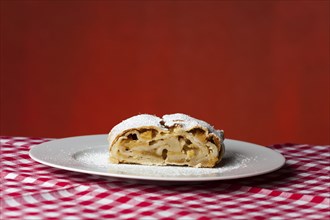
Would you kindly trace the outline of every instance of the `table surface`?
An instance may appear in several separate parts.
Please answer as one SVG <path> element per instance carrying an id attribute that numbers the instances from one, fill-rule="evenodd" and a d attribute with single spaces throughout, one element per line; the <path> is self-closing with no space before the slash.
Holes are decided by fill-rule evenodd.
<path id="1" fill-rule="evenodd" d="M 232 219 L 330 219 L 330 146 L 319 146 L 303 144 L 276 144 L 269 147 L 283 154 L 286 158 L 286 165 L 279 170 L 268 174 L 243 179 L 197 183 L 188 182 L 177 184 L 131 181 L 72 172 L 46 166 L 33 161 L 28 154 L 30 148 L 38 144 L 51 140 L 44 138 L 10 137 L 1 137 L 1 219 L 147 219 L 217 219 L 221 218 Z"/>

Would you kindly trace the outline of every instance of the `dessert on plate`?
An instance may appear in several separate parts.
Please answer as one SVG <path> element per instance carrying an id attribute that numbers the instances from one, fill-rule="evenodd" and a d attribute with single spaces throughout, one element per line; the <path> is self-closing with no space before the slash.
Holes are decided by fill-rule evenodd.
<path id="1" fill-rule="evenodd" d="M 224 141 L 224 132 L 221 130 L 216 130 L 211 125 L 206 122 L 189 116 L 185 114 L 177 113 L 165 115 L 161 118 L 153 115 L 146 114 L 142 114 L 134 116 L 125 120 L 113 127 L 108 136 L 110 156 L 110 163 L 123 163 L 149 165 L 175 165 L 195 167 L 214 167 L 219 163 L 223 156 L 225 150 Z"/>

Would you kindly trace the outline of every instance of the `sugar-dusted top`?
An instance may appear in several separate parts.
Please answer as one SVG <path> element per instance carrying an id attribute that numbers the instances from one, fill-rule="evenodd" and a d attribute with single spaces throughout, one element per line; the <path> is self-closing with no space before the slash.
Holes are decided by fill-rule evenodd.
<path id="1" fill-rule="evenodd" d="M 108 136 L 108 140 L 110 144 L 115 140 L 118 135 L 127 131 L 135 128 L 146 127 L 157 127 L 165 130 L 169 127 L 173 127 L 175 125 L 179 125 L 185 130 L 190 130 L 194 128 L 199 127 L 207 129 L 211 133 L 213 133 L 218 136 L 221 141 L 224 139 L 222 130 L 217 130 L 212 126 L 206 122 L 192 117 L 188 115 L 180 113 L 176 113 L 174 114 L 169 114 L 165 115 L 161 118 L 153 115 L 147 114 L 142 114 L 131 117 L 125 120 L 113 127 Z"/>
<path id="2" fill-rule="evenodd" d="M 160 121 L 162 120 L 162 119 L 156 116 L 148 114 L 141 114 L 129 118 L 125 120 L 113 127 L 109 134 L 108 139 L 109 143 L 112 143 L 115 138 L 120 134 L 126 131 L 134 128 L 147 127 L 161 127 Z"/>
<path id="3" fill-rule="evenodd" d="M 173 114 L 163 115 L 163 121 L 165 122 L 165 126 L 171 127 L 175 125 L 176 124 L 178 124 L 182 126 L 184 130 L 190 130 L 196 127 L 198 127 L 207 128 L 207 129 L 210 133 L 214 133 L 220 137 L 221 137 L 221 133 L 222 131 L 214 129 L 215 128 L 208 123 L 204 121 L 197 119 L 185 114 L 180 113 L 177 113 Z M 221 138 L 220 138 L 221 140 L 223 139 Z"/>

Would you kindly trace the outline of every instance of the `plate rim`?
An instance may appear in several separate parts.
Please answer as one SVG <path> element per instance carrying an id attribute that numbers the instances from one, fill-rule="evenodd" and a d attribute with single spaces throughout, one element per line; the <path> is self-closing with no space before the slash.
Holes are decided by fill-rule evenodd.
<path id="1" fill-rule="evenodd" d="M 191 181 L 196 182 L 229 180 L 240 179 L 250 177 L 258 176 L 273 172 L 280 169 L 284 166 L 286 162 L 286 158 L 280 153 L 268 147 L 253 143 L 239 140 L 226 138 L 224 142 L 229 141 L 238 142 L 242 144 L 254 145 L 256 147 L 260 147 L 267 150 L 272 153 L 277 155 L 281 160 L 277 166 L 267 170 L 255 172 L 251 172 L 246 174 L 234 175 L 218 176 L 214 176 L 206 177 L 208 176 L 198 177 L 190 177 L 192 176 L 184 177 L 186 176 L 178 177 L 145 176 L 134 175 L 132 174 L 123 174 L 107 172 L 95 171 L 88 170 L 84 169 L 65 166 L 46 161 L 35 156 L 35 152 L 39 150 L 38 149 L 54 143 L 59 142 L 70 140 L 75 140 L 83 138 L 95 138 L 104 136 L 104 137 L 108 136 L 105 134 L 97 134 L 93 135 L 89 135 L 75 136 L 56 139 L 45 142 L 34 146 L 30 148 L 29 153 L 30 158 L 35 161 L 41 164 L 51 167 L 68 171 L 77 172 L 81 174 L 98 175 L 103 177 L 116 178 L 135 180 L 159 181 L 178 182 L 184 182 Z"/>

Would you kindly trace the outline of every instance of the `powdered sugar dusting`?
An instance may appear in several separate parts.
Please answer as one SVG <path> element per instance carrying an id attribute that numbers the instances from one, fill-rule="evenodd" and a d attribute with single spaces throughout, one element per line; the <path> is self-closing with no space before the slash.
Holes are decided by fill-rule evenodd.
<path id="1" fill-rule="evenodd" d="M 107 149 L 91 149 L 82 152 L 76 153 L 74 156 L 75 159 L 84 166 L 98 170 L 105 170 L 110 173 L 121 174 L 136 176 L 164 177 L 187 177 L 212 176 L 216 176 L 230 172 L 239 169 L 246 167 L 252 158 L 246 156 L 235 152 L 227 152 L 222 161 L 217 167 L 213 168 L 194 168 L 190 167 L 170 166 L 152 166 L 129 164 L 111 164 L 108 159 L 108 154 Z"/>
<path id="2" fill-rule="evenodd" d="M 178 124 L 182 126 L 185 130 L 189 130 L 193 128 L 198 126 L 207 128 L 209 131 L 213 132 L 214 130 L 212 126 L 211 126 L 207 123 L 205 121 L 199 120 L 188 115 L 180 113 L 174 113 L 176 114 L 171 114 L 165 115 L 162 117 L 164 121 L 166 126 L 170 127 L 176 125 L 174 124 Z"/>
<path id="3" fill-rule="evenodd" d="M 141 114 L 129 118 L 125 120 L 113 127 L 109 134 L 108 139 L 109 143 L 112 143 L 115 138 L 123 132 L 133 128 L 148 127 L 161 127 L 160 120 L 161 122 L 161 118 L 158 117 L 153 115 L 145 114 Z"/>
<path id="4" fill-rule="evenodd" d="M 190 130 L 196 127 L 200 127 L 205 128 L 211 133 L 213 133 L 218 136 L 221 142 L 224 140 L 224 135 L 222 130 L 217 130 L 212 126 L 206 122 L 192 117 L 188 115 L 180 113 L 173 114 L 169 114 L 165 115 L 161 118 L 153 115 L 146 114 L 142 114 L 131 117 L 125 120 L 113 127 L 109 133 L 108 140 L 110 144 L 115 140 L 117 136 L 123 133 L 128 130 L 136 128 L 147 127 L 155 127 L 159 129 L 167 129 L 167 127 L 171 127 L 177 124 L 181 126 L 185 130 Z"/>

